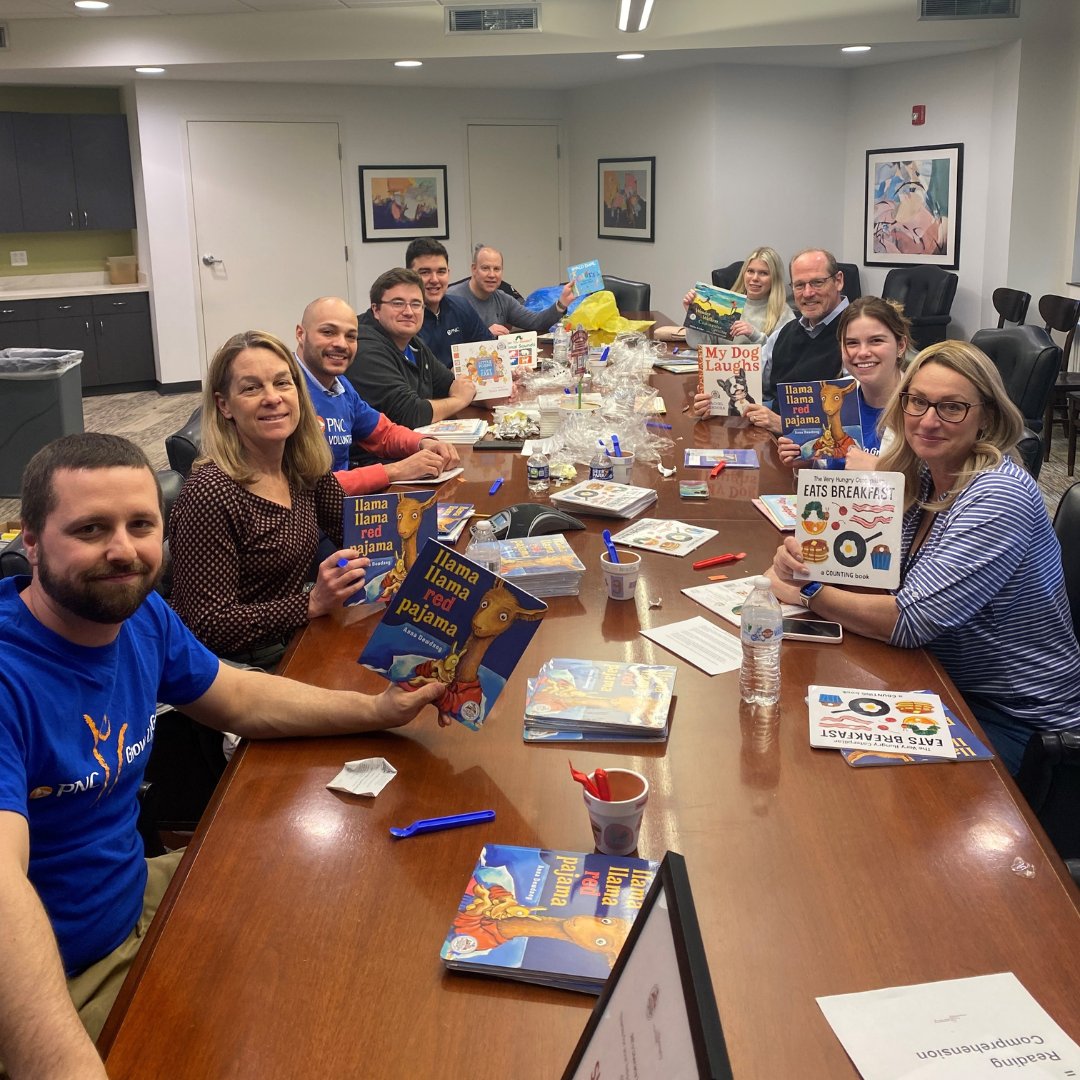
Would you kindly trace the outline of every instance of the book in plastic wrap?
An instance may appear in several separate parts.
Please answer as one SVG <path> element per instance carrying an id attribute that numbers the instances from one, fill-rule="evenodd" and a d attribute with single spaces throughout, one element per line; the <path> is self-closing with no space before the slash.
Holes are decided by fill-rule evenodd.
<path id="1" fill-rule="evenodd" d="M 508 366 L 512 369 L 519 368 L 523 370 L 535 369 L 538 353 L 537 331 L 521 331 L 498 336 L 498 346 Z"/>
<path id="2" fill-rule="evenodd" d="M 694 286 L 684 322 L 684 326 L 712 335 L 730 339 L 732 325 L 741 319 L 746 302 L 746 296 L 727 289 L 720 288 L 697 281 Z"/>
<path id="3" fill-rule="evenodd" d="M 454 376 L 471 381 L 476 388 L 475 401 L 509 397 L 512 391 L 513 383 L 509 363 L 502 352 L 498 341 L 479 341 L 451 345 Z"/>

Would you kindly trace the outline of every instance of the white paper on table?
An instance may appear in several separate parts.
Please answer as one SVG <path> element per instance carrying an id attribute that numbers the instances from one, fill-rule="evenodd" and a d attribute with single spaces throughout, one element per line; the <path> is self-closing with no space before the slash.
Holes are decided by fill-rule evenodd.
<path id="1" fill-rule="evenodd" d="M 1080 1048 L 1052 1019 L 1011 972 L 819 998 L 820 1008 L 864 1080 L 966 1080 L 1015 1075 L 1031 1080 L 1080 1076 Z"/>
<path id="2" fill-rule="evenodd" d="M 741 640 L 700 616 L 689 619 L 659 627 L 639 630 L 642 634 L 710 675 L 714 675 L 739 668 L 741 664 Z"/>
<path id="3" fill-rule="evenodd" d="M 524 440 L 520 455 L 528 457 L 537 452 L 550 456 L 553 452 L 555 448 L 556 436 L 550 436 L 546 438 L 538 439 L 537 438 Z"/>
<path id="4" fill-rule="evenodd" d="M 406 485 L 419 485 L 423 486 L 432 485 L 438 485 L 459 475 L 464 472 L 464 467 L 460 466 L 449 470 L 445 470 L 436 477 L 430 478 L 403 480 L 393 481 L 391 486 Z"/>
<path id="5" fill-rule="evenodd" d="M 741 607 L 755 587 L 753 576 L 724 582 L 716 582 L 684 588 L 681 592 L 735 626 L 741 626 Z M 801 605 L 781 604 L 782 617 L 791 617 L 802 613 L 804 609 Z"/>
<path id="6" fill-rule="evenodd" d="M 376 797 L 398 772 L 384 757 L 373 758 L 347 762 L 339 773 L 327 785 L 328 789 L 359 795 Z"/>

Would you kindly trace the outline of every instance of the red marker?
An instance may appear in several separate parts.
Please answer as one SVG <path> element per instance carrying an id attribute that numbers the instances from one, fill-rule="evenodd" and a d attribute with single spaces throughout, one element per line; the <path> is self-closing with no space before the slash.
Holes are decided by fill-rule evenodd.
<path id="1" fill-rule="evenodd" d="M 612 801 L 608 777 L 606 771 L 602 768 L 597 768 L 594 772 L 593 777 L 600 799 L 604 801 Z"/>
<path id="2" fill-rule="evenodd" d="M 709 473 L 709 478 L 715 478 L 726 468 L 726 461 L 720 460 Z"/>
<path id="3" fill-rule="evenodd" d="M 746 557 L 745 551 L 738 553 L 727 553 L 693 563 L 693 570 L 700 570 L 716 566 L 728 564 L 742 559 Z"/>

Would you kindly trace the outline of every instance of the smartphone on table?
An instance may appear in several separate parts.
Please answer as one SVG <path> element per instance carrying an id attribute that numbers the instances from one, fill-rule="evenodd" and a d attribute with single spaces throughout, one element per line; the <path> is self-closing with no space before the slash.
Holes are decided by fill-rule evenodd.
<path id="1" fill-rule="evenodd" d="M 785 639 L 826 643 L 841 643 L 843 638 L 843 630 L 841 624 L 837 622 L 816 619 L 800 618 L 783 618 L 782 623 L 783 635 Z"/>

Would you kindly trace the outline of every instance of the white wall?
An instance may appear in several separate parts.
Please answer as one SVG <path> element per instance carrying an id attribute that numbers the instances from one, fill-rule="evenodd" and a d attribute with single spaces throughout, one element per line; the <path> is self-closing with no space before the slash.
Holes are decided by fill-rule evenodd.
<path id="1" fill-rule="evenodd" d="M 466 275 L 470 259 L 467 215 L 465 123 L 469 120 L 559 119 L 563 112 L 563 93 L 500 92 L 496 97 L 483 91 L 437 91 L 255 84 L 141 83 L 136 85 L 135 112 L 130 118 L 137 131 L 145 199 L 145 220 L 139 220 L 140 246 L 145 242 L 147 261 L 153 268 L 152 299 L 160 382 L 173 383 L 201 378 L 201 340 L 197 267 L 186 144 L 187 120 L 302 120 L 338 122 L 342 137 L 342 177 L 350 251 L 350 301 L 359 308 L 366 307 L 369 285 L 381 271 L 402 263 L 406 244 L 361 243 L 357 168 L 362 164 L 447 164 L 451 227 L 448 244 L 452 274 Z M 237 184 L 257 183 L 260 170 L 272 167 L 272 162 L 236 162 Z"/>

